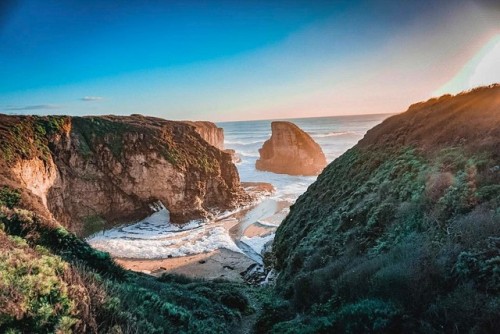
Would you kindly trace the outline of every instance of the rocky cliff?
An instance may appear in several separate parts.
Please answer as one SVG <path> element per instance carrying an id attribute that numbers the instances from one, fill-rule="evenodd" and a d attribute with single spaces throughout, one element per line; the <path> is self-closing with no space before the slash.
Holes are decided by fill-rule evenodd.
<path id="1" fill-rule="evenodd" d="M 500 309 L 500 281 L 498 277 L 500 247 L 500 85 L 477 89 L 454 96 L 449 95 L 413 105 L 404 113 L 391 117 L 368 132 L 358 144 L 329 165 L 291 208 L 290 213 L 278 229 L 273 246 L 277 269 L 281 270 L 277 282 L 277 292 L 285 299 L 265 313 L 273 315 L 261 318 L 260 331 L 272 328 L 276 332 L 284 328 L 295 328 L 296 332 L 353 333 L 369 332 L 374 333 L 426 332 L 441 333 L 486 333 L 495 332 L 500 324 L 498 316 Z"/>
<path id="2" fill-rule="evenodd" d="M 294 124 L 290 122 L 277 121 L 271 123 L 272 131 L 271 138 L 265 142 L 263 146 L 259 151 L 260 157 L 256 162 L 256 168 L 260 170 L 283 174 L 298 175 L 318 175 L 327 164 L 326 159 L 319 145 L 306 133 Z"/>
<path id="3" fill-rule="evenodd" d="M 208 144 L 192 126 L 184 123 L 137 115 L 128 117 L 107 116 L 99 117 L 57 117 L 13 116 L 0 115 L 1 165 L 2 170 L 0 183 L 24 189 L 24 200 L 36 211 L 55 218 L 65 226 L 78 233 L 88 233 L 105 225 L 125 222 L 145 216 L 151 212 L 151 204 L 160 200 L 169 209 L 174 222 L 183 223 L 190 219 L 204 217 L 214 210 L 222 211 L 236 207 L 246 197 L 240 185 L 238 173 L 229 155 Z"/>
<path id="4" fill-rule="evenodd" d="M 221 150 L 224 150 L 224 132 L 222 128 L 217 127 L 214 123 L 206 121 L 186 121 L 184 122 L 195 127 L 195 131 L 200 134 L 200 136 L 204 139 L 210 144 Z"/>
<path id="5" fill-rule="evenodd" d="M 206 141 L 213 146 L 214 146 L 231 156 L 233 163 L 237 163 L 241 162 L 241 159 L 233 149 L 224 149 L 224 129 L 217 127 L 214 123 L 206 121 L 184 121 L 188 124 L 195 127 L 195 131 Z"/>

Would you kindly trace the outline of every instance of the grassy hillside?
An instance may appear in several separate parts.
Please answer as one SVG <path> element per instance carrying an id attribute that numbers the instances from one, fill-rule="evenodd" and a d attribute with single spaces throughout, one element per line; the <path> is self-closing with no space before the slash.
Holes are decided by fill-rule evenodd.
<path id="1" fill-rule="evenodd" d="M 86 243 L 53 222 L 46 221 L 29 211 L 17 208 L 20 197 L 18 191 L 5 187 L 0 190 L 0 332 L 5 333 L 169 333 L 229 333 L 231 328 L 240 320 L 242 314 L 251 312 L 247 299 L 241 286 L 224 282 L 213 282 L 195 281 L 175 276 L 164 276 L 158 279 L 125 271 L 113 263 L 108 254 L 94 250 Z"/>
<path id="2" fill-rule="evenodd" d="M 415 332 L 436 333 L 493 332 L 500 327 L 500 171 L 500 86 L 491 86 L 454 96 L 447 96 L 414 105 L 405 113 L 392 117 L 370 131 L 360 143 L 330 164 L 291 209 L 290 213 L 278 230 L 274 245 L 276 267 L 281 271 L 276 288 L 277 298 L 265 305 L 265 310 L 257 325 L 258 330 L 280 333 L 308 333 Z"/>

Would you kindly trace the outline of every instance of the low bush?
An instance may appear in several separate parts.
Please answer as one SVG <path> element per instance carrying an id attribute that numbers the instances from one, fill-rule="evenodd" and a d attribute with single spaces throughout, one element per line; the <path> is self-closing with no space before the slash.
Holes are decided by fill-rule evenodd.
<path id="1" fill-rule="evenodd" d="M 21 195 L 19 190 L 12 189 L 6 186 L 4 186 L 0 188 L 0 206 L 6 206 L 6 207 L 11 209 L 18 205 L 21 199 Z"/>
<path id="2" fill-rule="evenodd" d="M 4 227 L 0 232 L 0 237 L 11 238 L 9 244 L 0 239 L 0 304 L 5 311 L 0 311 L 0 332 L 11 331 L 46 333 L 53 332 L 154 333 L 228 333 L 234 322 L 239 321 L 241 314 L 253 311 L 241 285 L 225 282 L 209 282 L 172 275 L 165 275 L 159 279 L 126 271 L 115 264 L 108 254 L 92 249 L 87 243 L 60 227 L 52 227 L 36 216 L 24 210 L 3 208 L 0 223 Z"/>

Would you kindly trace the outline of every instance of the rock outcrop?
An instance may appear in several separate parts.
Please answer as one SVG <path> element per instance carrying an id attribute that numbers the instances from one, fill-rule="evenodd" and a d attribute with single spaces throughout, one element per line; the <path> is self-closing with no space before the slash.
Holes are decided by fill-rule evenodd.
<path id="1" fill-rule="evenodd" d="M 198 135 L 193 127 L 183 122 L 176 122 L 138 115 L 127 117 L 108 116 L 98 117 L 48 117 L 0 115 L 0 154 L 0 183 L 24 189 L 23 198 L 37 212 L 53 217 L 72 231 L 83 234 L 105 223 L 110 225 L 127 222 L 151 214 L 151 204 L 160 201 L 168 208 L 174 223 L 183 223 L 191 219 L 209 216 L 212 211 L 222 211 L 234 208 L 248 198 L 241 187 L 237 170 L 229 155 L 210 145 Z"/>
<path id="2" fill-rule="evenodd" d="M 242 161 L 241 158 L 234 149 L 225 149 L 224 152 L 231 155 L 233 163 L 240 163 Z"/>
<path id="3" fill-rule="evenodd" d="M 326 159 L 319 145 L 306 133 L 293 123 L 282 121 L 277 121 L 271 123 L 272 131 L 271 138 L 264 143 L 263 147 L 259 149 L 260 157 L 256 162 L 256 168 L 259 170 L 268 171 L 281 174 L 300 175 L 318 175 L 327 164 Z"/>
<path id="4" fill-rule="evenodd" d="M 214 123 L 206 121 L 186 121 L 184 122 L 195 127 L 195 131 L 206 141 L 213 146 L 217 148 L 230 155 L 232 159 L 233 163 L 237 163 L 241 162 L 241 159 L 233 149 L 224 149 L 224 132 L 223 128 L 219 128 Z"/>
<path id="5" fill-rule="evenodd" d="M 222 128 L 217 127 L 217 125 L 211 122 L 207 121 L 185 121 L 185 123 L 191 125 L 195 127 L 195 131 L 205 140 L 210 144 L 221 150 L 224 150 L 224 132 Z"/>

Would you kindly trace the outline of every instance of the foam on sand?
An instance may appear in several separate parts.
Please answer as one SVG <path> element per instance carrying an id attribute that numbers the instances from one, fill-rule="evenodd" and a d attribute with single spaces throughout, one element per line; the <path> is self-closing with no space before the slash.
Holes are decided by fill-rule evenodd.
<path id="1" fill-rule="evenodd" d="M 258 254 L 262 255 L 262 252 L 266 244 L 274 239 L 275 235 L 274 233 L 268 235 L 260 237 L 261 236 L 252 237 L 242 236 L 241 241 L 247 245 L 251 248 Z"/>
<path id="2" fill-rule="evenodd" d="M 114 257 L 142 259 L 153 259 L 184 256 L 209 252 L 222 248 L 237 252 L 241 252 L 229 235 L 224 227 L 220 224 L 204 224 L 200 221 L 194 221 L 182 226 L 171 224 L 168 210 L 160 203 L 156 212 L 143 220 L 131 225 L 122 226 L 90 236 L 87 240 L 94 248 L 108 252 Z"/>

